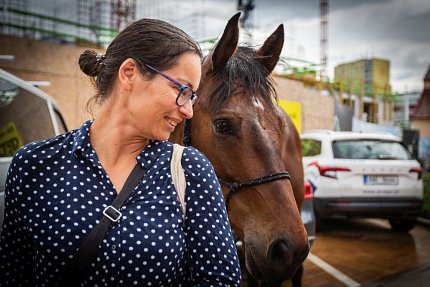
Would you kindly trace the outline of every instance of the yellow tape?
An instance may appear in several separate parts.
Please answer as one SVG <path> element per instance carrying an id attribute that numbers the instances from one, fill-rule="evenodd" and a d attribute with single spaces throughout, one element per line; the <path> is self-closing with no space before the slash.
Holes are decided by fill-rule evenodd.
<path id="1" fill-rule="evenodd" d="M 293 122 L 298 132 L 301 133 L 301 104 L 297 102 L 288 101 L 284 100 L 278 100 L 278 105 L 289 115 Z"/>

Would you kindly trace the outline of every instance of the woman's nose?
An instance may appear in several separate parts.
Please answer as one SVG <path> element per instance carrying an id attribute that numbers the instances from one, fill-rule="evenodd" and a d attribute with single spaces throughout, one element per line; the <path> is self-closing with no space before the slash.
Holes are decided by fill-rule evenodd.
<path id="1" fill-rule="evenodd" d="M 183 114 L 185 118 L 189 119 L 193 117 L 193 106 L 190 100 L 188 100 L 184 105 L 180 106 L 179 107 L 179 111 Z"/>

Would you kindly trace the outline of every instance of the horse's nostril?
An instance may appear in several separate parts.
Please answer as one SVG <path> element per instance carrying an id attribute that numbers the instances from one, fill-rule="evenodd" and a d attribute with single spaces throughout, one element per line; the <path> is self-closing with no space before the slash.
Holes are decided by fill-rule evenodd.
<path id="1" fill-rule="evenodd" d="M 268 257 L 269 259 L 272 263 L 274 267 L 277 266 L 275 267 L 285 268 L 285 266 L 287 266 L 291 263 L 292 257 L 287 245 L 287 244 L 284 240 L 280 240 L 275 242 L 270 246 L 269 251 Z"/>

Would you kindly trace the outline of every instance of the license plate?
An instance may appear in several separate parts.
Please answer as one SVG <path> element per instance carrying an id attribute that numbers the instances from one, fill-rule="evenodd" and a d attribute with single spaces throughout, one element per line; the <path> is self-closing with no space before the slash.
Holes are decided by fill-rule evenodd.
<path id="1" fill-rule="evenodd" d="M 398 175 L 364 175 L 363 179 L 365 185 L 398 185 Z"/>

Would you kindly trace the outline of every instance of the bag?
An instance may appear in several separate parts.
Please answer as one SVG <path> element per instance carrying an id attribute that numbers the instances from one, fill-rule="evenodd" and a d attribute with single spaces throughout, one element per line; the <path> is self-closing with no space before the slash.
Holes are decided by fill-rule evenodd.
<path id="1" fill-rule="evenodd" d="M 171 161 L 171 170 L 172 180 L 175 187 L 178 199 L 181 205 L 183 216 L 183 221 L 185 218 L 186 208 L 185 201 L 185 197 L 186 181 L 184 171 L 181 164 L 181 160 L 183 151 L 185 147 L 178 144 L 174 144 L 173 149 Z"/>

